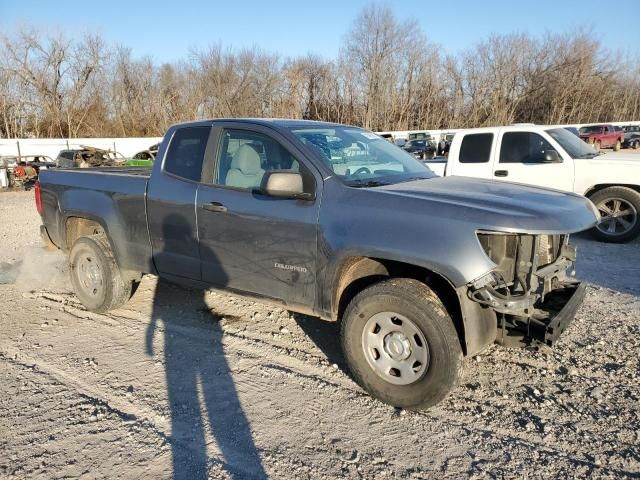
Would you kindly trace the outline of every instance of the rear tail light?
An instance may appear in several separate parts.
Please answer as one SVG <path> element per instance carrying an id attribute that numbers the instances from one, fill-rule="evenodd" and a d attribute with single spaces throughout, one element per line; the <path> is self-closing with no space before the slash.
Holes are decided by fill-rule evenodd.
<path id="1" fill-rule="evenodd" d="M 35 196 L 36 207 L 39 214 L 42 215 L 43 212 L 41 194 L 41 189 L 40 182 L 36 180 L 34 188 Z"/>

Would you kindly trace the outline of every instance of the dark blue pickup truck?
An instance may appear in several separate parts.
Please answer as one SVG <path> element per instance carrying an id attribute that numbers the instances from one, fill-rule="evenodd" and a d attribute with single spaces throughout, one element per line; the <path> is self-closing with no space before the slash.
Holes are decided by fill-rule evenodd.
<path id="1" fill-rule="evenodd" d="M 584 295 L 584 287 L 566 275 L 575 259 L 575 250 L 568 241 L 569 234 L 593 227 L 597 215 L 591 203 L 581 196 L 526 186 L 457 177 L 440 178 L 406 152 L 364 129 L 336 124 L 290 120 L 229 119 L 186 123 L 168 129 L 152 168 L 59 169 L 42 172 L 35 199 L 42 218 L 41 234 L 45 240 L 68 253 L 72 283 L 78 298 L 90 311 L 106 311 L 124 305 L 144 272 L 192 286 L 217 288 L 278 303 L 293 311 L 341 322 L 343 350 L 353 376 L 363 388 L 390 405 L 421 409 L 440 401 L 457 382 L 464 356 L 472 356 L 494 342 L 510 345 L 535 342 L 552 345 L 573 317 Z"/>

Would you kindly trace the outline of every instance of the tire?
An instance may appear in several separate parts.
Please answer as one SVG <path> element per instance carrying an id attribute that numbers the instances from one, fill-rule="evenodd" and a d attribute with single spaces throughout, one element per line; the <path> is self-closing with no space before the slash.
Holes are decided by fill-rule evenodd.
<path id="1" fill-rule="evenodd" d="M 342 346 L 348 366 L 356 382 L 374 397 L 392 406 L 418 410 L 425 409 L 438 403 L 455 387 L 462 373 L 463 358 L 461 345 L 454 324 L 438 297 L 424 283 L 411 279 L 388 279 L 375 284 L 358 293 L 350 302 L 342 318 L 341 333 Z M 391 359 L 389 350 L 399 350 L 386 342 L 391 338 L 401 345 L 408 345 L 411 352 L 409 357 L 399 362 Z M 385 374 L 386 368 L 377 368 L 372 365 L 381 360 L 410 369 L 409 376 Z M 407 329 L 412 326 L 418 330 L 412 336 L 393 338 L 398 333 L 385 327 L 380 328 L 377 323 L 380 318 L 383 325 L 391 325 L 391 329 Z M 369 337 L 374 337 L 374 349 L 366 342 Z M 415 358 L 428 360 L 416 367 Z M 394 327 L 390 322 L 400 321 L 402 326 Z M 376 350 L 380 358 L 374 360 Z M 381 344 L 375 342 L 385 339 Z"/>
<path id="2" fill-rule="evenodd" d="M 619 151 L 621 148 L 621 144 L 620 140 L 617 140 L 615 145 L 614 147 L 614 151 Z"/>
<path id="3" fill-rule="evenodd" d="M 610 243 L 624 243 L 637 238 L 640 234 L 640 193 L 628 187 L 616 186 L 602 189 L 589 196 L 589 198 L 596 206 L 600 212 L 601 216 L 605 218 L 600 224 L 592 229 L 592 235 L 599 240 Z M 618 209 L 617 213 L 630 212 L 626 215 L 615 215 L 616 206 Z M 607 221 L 605 216 L 612 217 Z"/>
<path id="4" fill-rule="evenodd" d="M 593 144 L 593 147 L 597 153 L 598 152 L 601 150 L 601 142 L 599 141 L 595 141 Z"/>
<path id="5" fill-rule="evenodd" d="M 640 141 L 635 141 L 634 143 L 633 141 L 632 147 L 634 150 L 638 149 L 638 148 L 640 145 Z"/>
<path id="6" fill-rule="evenodd" d="M 69 256 L 70 271 L 71 281 L 75 292 L 80 301 L 89 311 L 98 312 L 105 312 L 118 307 L 127 302 L 132 294 L 134 281 L 127 277 L 123 276 L 116 262 L 109 242 L 105 235 L 102 233 L 80 238 L 73 244 Z"/>

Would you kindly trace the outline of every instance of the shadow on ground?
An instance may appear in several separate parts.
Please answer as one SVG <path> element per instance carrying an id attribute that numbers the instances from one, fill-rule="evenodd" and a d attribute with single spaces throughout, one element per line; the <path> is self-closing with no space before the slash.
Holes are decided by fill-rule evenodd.
<path id="1" fill-rule="evenodd" d="M 170 442 L 172 451 L 173 479 L 208 479 L 216 463 L 235 479 L 257 479 L 266 478 L 259 453 L 254 441 L 250 425 L 239 399 L 233 376 L 228 363 L 222 342 L 223 334 L 218 315 L 209 308 L 205 301 L 205 290 L 180 288 L 159 279 L 154 294 L 151 319 L 145 337 L 145 352 L 153 357 L 155 334 L 161 322 L 164 341 L 163 349 L 167 394 L 171 418 L 171 431 Z M 164 237 L 179 241 L 190 232 L 189 226 L 181 215 L 169 215 L 163 220 Z M 207 430 L 214 439 L 220 454 L 210 458 L 207 442 Z M 214 252 L 206 251 L 207 258 L 215 260 Z"/>
<path id="2" fill-rule="evenodd" d="M 158 323 L 163 322 L 164 356 L 168 402 L 171 416 L 171 434 L 170 439 L 173 463 L 173 479 L 195 479 L 208 478 L 213 463 L 217 463 L 234 478 L 266 478 L 258 451 L 253 439 L 250 425 L 239 400 L 232 373 L 228 364 L 222 342 L 223 333 L 219 323 L 219 317 L 209 309 L 204 300 L 204 291 L 185 289 L 159 280 L 155 293 L 152 318 L 147 331 L 145 348 L 149 355 L 154 355 L 154 332 L 160 329 Z M 207 430 L 214 439 L 222 456 L 222 461 L 209 458 L 206 437 Z M 180 308 L 184 305 L 190 311 L 186 316 Z"/>
<path id="3" fill-rule="evenodd" d="M 294 319 L 303 331 L 326 357 L 331 364 L 336 364 L 346 375 L 351 376 L 346 364 L 340 342 L 340 326 L 339 322 L 331 322 L 323 321 L 313 317 L 293 312 L 290 312 Z"/>

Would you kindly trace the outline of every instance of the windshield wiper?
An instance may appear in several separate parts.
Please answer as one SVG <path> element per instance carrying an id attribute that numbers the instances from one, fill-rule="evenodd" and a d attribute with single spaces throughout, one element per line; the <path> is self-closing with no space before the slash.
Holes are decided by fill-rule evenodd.
<path id="1" fill-rule="evenodd" d="M 427 179 L 431 179 L 433 177 L 415 176 L 417 177 L 412 177 L 405 179 L 402 180 L 397 183 L 400 183 L 407 182 L 411 181 Z"/>
<path id="2" fill-rule="evenodd" d="M 589 159 L 594 158 L 600 155 L 599 153 L 593 152 L 590 152 L 586 153 L 575 158 L 582 159 Z"/>
<path id="3" fill-rule="evenodd" d="M 350 183 L 346 184 L 351 187 L 358 188 L 363 188 L 390 185 L 390 183 L 389 182 L 385 182 L 378 180 L 370 180 L 366 181 L 363 181 Z"/>

